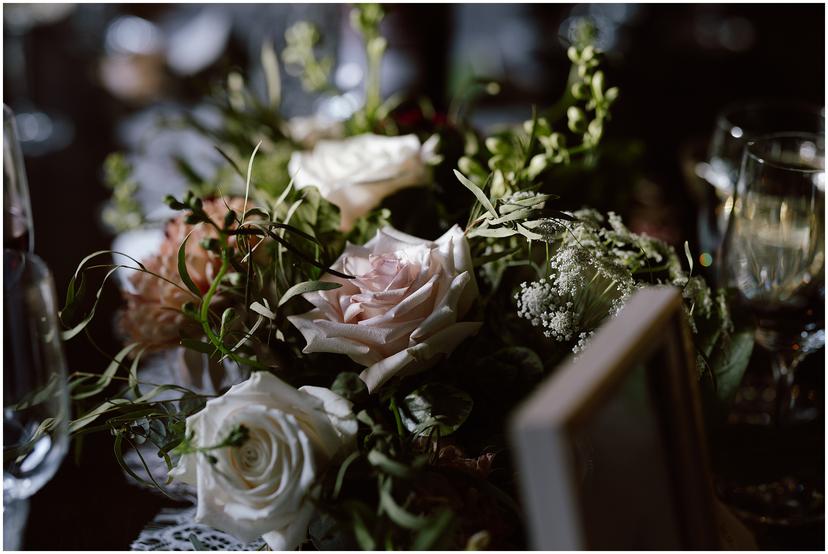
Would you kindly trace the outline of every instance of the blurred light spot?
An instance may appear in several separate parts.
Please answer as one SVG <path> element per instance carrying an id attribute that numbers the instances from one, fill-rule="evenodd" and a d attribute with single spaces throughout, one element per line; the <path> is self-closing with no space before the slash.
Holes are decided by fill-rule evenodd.
<path id="1" fill-rule="evenodd" d="M 635 18 L 640 10 L 640 6 L 633 4 L 620 4 L 589 4 L 588 12 L 592 15 L 603 16 L 615 24 L 622 25 L 630 21 Z"/>
<path id="2" fill-rule="evenodd" d="M 56 22 L 60 20 L 76 9 L 76 5 L 72 4 L 48 3 L 20 3 L 16 4 L 6 3 L 3 6 L 3 21 L 16 32 L 25 32 L 34 26 L 48 24 Z"/>
<path id="3" fill-rule="evenodd" d="M 741 52 L 749 50 L 754 44 L 756 40 L 756 31 L 751 22 L 741 17 L 734 17 L 724 18 L 711 14 L 706 14 L 697 18 L 694 25 L 694 36 L 699 45 L 706 49 L 717 50 L 727 50 L 733 52 Z"/>
<path id="4" fill-rule="evenodd" d="M 488 94 L 493 96 L 499 94 L 501 90 L 501 86 L 498 82 L 492 81 L 486 85 L 486 91 Z"/>
<path id="5" fill-rule="evenodd" d="M 612 51 L 616 45 L 618 38 L 619 25 L 605 16 L 598 14 L 590 14 L 583 16 L 572 16 L 565 19 L 561 24 L 559 28 L 559 36 L 565 45 L 569 45 L 575 43 L 577 38 L 579 26 L 584 19 L 590 20 L 595 30 L 595 47 L 605 52 Z"/>
<path id="6" fill-rule="evenodd" d="M 808 162 L 812 162 L 815 160 L 817 153 L 816 145 L 810 142 L 803 142 L 799 150 L 799 154 L 802 159 Z"/>
<path id="7" fill-rule="evenodd" d="M 31 113 L 20 113 L 16 115 L 16 122 L 19 130 L 20 140 L 23 142 L 38 142 L 46 140 L 51 134 L 53 130 L 52 120 L 44 113 L 40 112 L 35 112 Z"/>
<path id="8" fill-rule="evenodd" d="M 824 192 L 825 188 L 825 172 L 818 172 L 814 177 L 814 182 L 815 186 L 820 192 Z M 822 163 L 824 164 L 824 160 Z"/>
<path id="9" fill-rule="evenodd" d="M 718 19 L 710 15 L 706 14 L 701 16 L 695 21 L 694 32 L 694 36 L 698 44 L 704 48 L 709 49 L 717 48 L 718 39 L 717 35 L 718 23 Z"/>
<path id="10" fill-rule="evenodd" d="M 320 102 L 318 111 L 321 116 L 336 120 L 344 120 L 348 118 L 361 106 L 362 102 L 361 94 L 353 91 L 344 94 L 324 99 Z"/>
<path id="11" fill-rule="evenodd" d="M 363 71 L 359 64 L 352 62 L 342 64 L 337 70 L 335 77 L 335 81 L 338 87 L 342 89 L 349 89 L 357 87 L 362 82 L 363 76 Z"/>
<path id="12" fill-rule="evenodd" d="M 756 32 L 751 22 L 744 18 L 740 17 L 733 17 L 725 20 L 719 27 L 719 43 L 726 49 L 735 52 L 742 52 L 747 50 L 754 44 Z"/>
<path id="13" fill-rule="evenodd" d="M 743 131 L 740 127 L 736 126 L 733 126 L 730 132 L 733 137 L 738 139 L 742 137 L 743 135 Z"/>
<path id="14" fill-rule="evenodd" d="M 117 19 L 108 27 L 105 40 L 105 48 L 109 53 L 122 54 L 153 54 L 162 48 L 162 35 L 159 29 L 152 23 L 142 18 L 134 16 L 125 16 Z"/>
<path id="15" fill-rule="evenodd" d="M 230 19 L 223 10 L 208 7 L 202 10 L 194 17 L 190 18 L 181 26 L 169 32 L 169 46 L 167 52 L 167 64 L 179 75 L 193 75 L 205 69 L 217 59 L 224 50 L 230 33 L 231 23 Z"/>
<path id="16" fill-rule="evenodd" d="M 712 265 L 713 261 L 713 257 L 709 253 L 705 252 L 699 256 L 699 263 L 704 267 L 709 267 Z"/>
<path id="17" fill-rule="evenodd" d="M 23 153 L 27 156 L 38 156 L 53 152 L 58 151 L 70 144 L 74 137 L 74 125 L 71 120 L 56 112 L 31 111 L 29 112 L 19 112 L 14 116 Z"/>

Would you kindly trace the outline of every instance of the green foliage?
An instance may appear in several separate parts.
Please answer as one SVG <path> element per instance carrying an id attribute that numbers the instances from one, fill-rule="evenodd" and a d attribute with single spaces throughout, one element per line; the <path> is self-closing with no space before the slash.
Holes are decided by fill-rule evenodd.
<path id="1" fill-rule="evenodd" d="M 286 30 L 285 35 L 286 46 L 282 53 L 282 57 L 289 73 L 300 78 L 304 89 L 309 92 L 320 92 L 331 88 L 329 81 L 331 70 L 333 66 L 333 59 L 327 56 L 318 60 L 314 50 L 322 38 L 316 26 L 304 21 L 301 21 L 294 24 Z"/>
<path id="2" fill-rule="evenodd" d="M 300 296 L 310 292 L 336 289 L 341 287 L 341 284 L 327 281 L 306 281 L 297 284 L 288 289 L 279 300 L 278 306 L 282 306 L 291 299 L 296 296 Z"/>
<path id="3" fill-rule="evenodd" d="M 104 183 L 112 192 L 112 197 L 103 210 L 102 217 L 105 223 L 116 232 L 124 232 L 138 227 L 144 223 L 145 218 L 140 204 L 135 197 L 139 187 L 138 183 L 132 177 L 132 167 L 127 161 L 124 155 L 119 152 L 108 155 L 104 163 Z"/>
<path id="4" fill-rule="evenodd" d="M 754 343 L 754 334 L 752 329 L 747 329 L 734 334 L 724 340 L 720 340 L 709 359 L 711 373 L 714 379 L 717 394 L 720 400 L 727 402 L 732 399 L 741 381 L 753 351 Z"/>
<path id="5" fill-rule="evenodd" d="M 368 400 L 369 394 L 365 384 L 356 372 L 342 372 L 337 375 L 331 386 L 331 390 L 337 394 L 350 401 L 356 406 L 360 406 Z"/>
<path id="6" fill-rule="evenodd" d="M 407 430 L 414 435 L 418 435 L 436 430 L 440 436 L 446 436 L 458 430 L 472 412 L 473 402 L 470 396 L 462 391 L 451 386 L 435 382 L 431 382 L 419 388 L 406 396 L 403 402 L 404 410 L 402 416 L 402 420 Z"/>
<path id="7" fill-rule="evenodd" d="M 349 130 L 354 134 L 371 131 L 378 123 L 383 112 L 388 112 L 387 108 L 383 109 L 380 91 L 380 71 L 383 57 L 387 48 L 387 42 L 380 32 L 380 25 L 384 17 L 384 11 L 380 4 L 355 4 L 351 12 L 351 25 L 362 36 L 367 62 L 367 73 L 365 81 L 365 103 L 362 109 L 357 111 L 348 123 Z"/>

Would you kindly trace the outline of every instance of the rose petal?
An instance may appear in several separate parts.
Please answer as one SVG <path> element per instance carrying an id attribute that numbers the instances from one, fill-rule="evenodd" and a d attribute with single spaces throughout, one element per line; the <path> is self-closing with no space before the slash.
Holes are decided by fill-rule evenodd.
<path id="1" fill-rule="evenodd" d="M 429 368 L 437 362 L 439 354 L 448 354 L 456 348 L 463 340 L 477 333 L 482 325 L 482 322 L 460 322 L 442 330 L 418 344 L 380 361 L 368 367 L 360 373 L 360 377 L 365 383 L 369 391 L 373 392 L 392 377 L 400 377 L 412 374 Z"/>

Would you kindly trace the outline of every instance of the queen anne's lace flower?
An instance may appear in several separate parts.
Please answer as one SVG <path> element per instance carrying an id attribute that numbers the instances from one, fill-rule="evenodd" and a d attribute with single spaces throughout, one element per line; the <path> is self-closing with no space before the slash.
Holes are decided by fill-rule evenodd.
<path id="1" fill-rule="evenodd" d="M 635 284 L 629 273 L 612 260 L 599 256 L 578 246 L 568 246 L 557 251 L 550 261 L 550 275 L 538 281 L 522 284 L 516 297 L 519 316 L 525 318 L 534 326 L 542 328 L 545 336 L 562 342 L 576 340 L 581 347 L 592 331 L 607 317 L 618 312 L 624 301 L 635 288 Z"/>
<path id="2" fill-rule="evenodd" d="M 689 277 L 683 270 L 674 249 L 658 239 L 632 233 L 615 213 L 608 213 L 606 219 L 597 211 L 586 209 L 571 213 L 578 221 L 571 225 L 559 223 L 561 232 L 551 227 L 538 226 L 558 249 L 550 260 L 549 275 L 541 280 L 522 284 L 516 295 L 518 315 L 528 320 L 533 326 L 541 328 L 546 336 L 562 342 L 572 342 L 574 353 L 583 350 L 594 331 L 606 318 L 615 315 L 635 289 L 646 284 L 667 284 L 681 288 L 685 303 L 688 322 L 693 332 L 697 331 L 695 317 L 709 318 L 717 315 L 725 320 L 729 317 L 714 302 L 709 288 L 700 276 Z"/>

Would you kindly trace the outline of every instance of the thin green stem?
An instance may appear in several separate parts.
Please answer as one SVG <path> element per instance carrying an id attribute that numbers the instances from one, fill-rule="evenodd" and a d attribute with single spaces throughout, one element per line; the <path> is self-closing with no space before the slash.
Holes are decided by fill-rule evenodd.
<path id="1" fill-rule="evenodd" d="M 368 71 L 366 89 L 366 111 L 369 121 L 373 122 L 377 110 L 380 104 L 380 90 L 381 64 L 383 56 L 382 50 L 372 43 L 376 38 L 368 39 L 366 47 L 368 59 Z"/>
<path id="2" fill-rule="evenodd" d="M 258 369 L 267 369 L 264 365 L 255 360 L 238 355 L 226 347 L 220 337 L 215 334 L 209 323 L 210 307 L 211 302 L 217 291 L 220 282 L 228 271 L 230 264 L 230 253 L 226 234 L 222 232 L 220 235 L 222 242 L 222 264 L 217 274 L 203 298 L 200 311 L 200 317 L 203 330 L 212 344 L 223 354 L 237 362 Z"/>
<path id="3" fill-rule="evenodd" d="M 394 415 L 398 436 L 402 438 L 405 436 L 405 432 L 400 413 L 395 397 L 391 396 L 389 406 Z"/>

